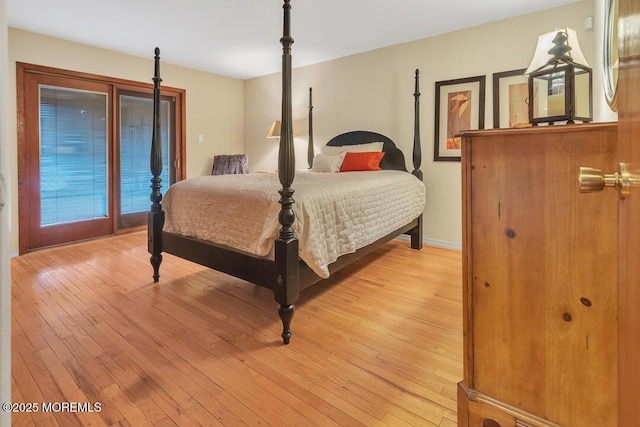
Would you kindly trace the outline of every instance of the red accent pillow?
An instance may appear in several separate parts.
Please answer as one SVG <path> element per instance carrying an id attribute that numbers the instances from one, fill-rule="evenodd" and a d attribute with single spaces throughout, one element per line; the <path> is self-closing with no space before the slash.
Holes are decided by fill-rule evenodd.
<path id="1" fill-rule="evenodd" d="M 383 152 L 346 152 L 340 171 L 340 172 L 355 171 L 370 171 L 381 170 L 379 164 L 385 153 Z"/>

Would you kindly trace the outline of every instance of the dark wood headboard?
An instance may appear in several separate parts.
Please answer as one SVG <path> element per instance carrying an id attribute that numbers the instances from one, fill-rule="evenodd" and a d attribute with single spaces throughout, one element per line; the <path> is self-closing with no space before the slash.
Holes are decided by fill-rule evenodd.
<path id="1" fill-rule="evenodd" d="M 385 170 L 396 170 L 407 171 L 405 163 L 405 159 L 403 153 L 397 147 L 393 141 L 384 135 L 374 132 L 357 130 L 337 135 L 327 142 L 326 146 L 335 146 L 356 145 L 374 142 L 383 142 L 383 151 L 385 154 L 380 163 L 380 167 Z"/>

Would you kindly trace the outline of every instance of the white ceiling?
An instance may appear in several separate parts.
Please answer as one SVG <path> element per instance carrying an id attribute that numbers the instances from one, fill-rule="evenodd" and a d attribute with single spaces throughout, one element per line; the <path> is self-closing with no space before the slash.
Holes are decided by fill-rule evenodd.
<path id="1" fill-rule="evenodd" d="M 277 72 L 281 69 L 282 0 L 7 0 L 8 26 L 138 56 L 152 58 L 155 46 L 161 47 L 162 61 L 232 77 L 244 79 Z M 304 66 L 382 47 L 423 38 L 535 11 L 571 3 L 578 0 L 292 0 L 293 67 Z"/>

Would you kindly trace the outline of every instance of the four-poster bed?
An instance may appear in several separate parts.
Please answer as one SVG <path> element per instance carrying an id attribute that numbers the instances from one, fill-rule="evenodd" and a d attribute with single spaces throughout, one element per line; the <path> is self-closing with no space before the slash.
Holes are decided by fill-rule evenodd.
<path id="1" fill-rule="evenodd" d="M 192 178 L 172 185 L 162 203 L 161 184 L 162 155 L 160 142 L 159 103 L 160 86 L 159 49 L 155 53 L 153 137 L 151 152 L 151 210 L 148 216 L 148 247 L 154 272 L 154 282 L 158 281 L 163 251 L 273 290 L 283 328 L 282 341 L 288 345 L 291 335 L 290 326 L 299 292 L 403 233 L 411 235 L 411 248 L 422 249 L 422 212 L 424 208 L 424 188 L 422 181 L 419 129 L 419 75 L 416 69 L 414 101 L 415 105 L 413 155 L 414 170 L 410 175 L 406 169 L 404 155 L 388 137 L 374 132 L 355 131 L 337 135 L 326 144 L 340 151 L 351 151 L 350 147 L 382 142 L 382 159 L 379 164 L 380 171 L 328 173 L 302 172 L 296 182 L 296 200 L 294 205 L 295 162 L 292 131 L 291 70 L 290 0 L 284 0 L 284 19 L 282 43 L 282 115 L 277 177 L 279 186 L 273 174 L 256 174 Z M 356 199 L 363 199 L 364 206 L 356 205 L 350 213 L 376 211 L 385 217 L 376 222 L 364 222 L 353 228 L 365 229 L 366 239 L 354 232 L 352 238 L 348 226 L 341 224 L 322 224 L 314 219 L 314 210 L 325 210 L 333 203 L 339 206 Z M 255 187 L 267 200 L 260 201 L 250 200 L 250 210 L 261 212 L 265 223 L 275 224 L 272 235 L 258 230 L 257 238 L 251 237 L 250 226 L 238 223 L 244 216 L 232 212 L 235 201 L 230 200 L 235 194 L 244 200 Z M 233 217 L 229 225 L 208 211 L 198 214 L 195 206 L 206 197 L 196 192 L 213 181 L 218 185 L 229 186 L 213 197 L 226 197 L 223 203 L 208 201 L 206 206 L 225 206 L 220 209 Z M 354 190 L 314 199 L 318 188 L 341 189 L 342 184 L 336 180 L 338 174 L 360 186 Z M 314 158 L 312 134 L 312 106 L 310 89 L 309 96 L 309 143 L 308 160 L 311 167 Z M 222 236 L 218 238 L 205 238 L 195 228 L 200 221 L 193 218 L 206 218 L 213 228 L 202 232 Z M 338 248 L 318 249 L 319 241 L 330 240 L 335 236 Z M 248 242 L 236 244 L 238 235 L 246 233 Z M 364 183 L 377 192 L 373 198 L 364 195 L 368 190 Z M 233 243 L 222 237 L 225 231 L 230 232 Z M 188 214 L 179 216 L 180 202 Z M 380 199 L 393 200 L 391 205 L 380 204 Z M 197 194 L 191 200 L 179 194 Z M 397 180 L 379 184 L 378 179 Z M 376 229 L 384 230 L 381 236 L 372 232 Z M 391 188 L 388 194 L 383 193 L 381 188 Z M 343 198 L 334 202 L 329 197 Z M 180 221 L 187 219 L 187 223 L 180 226 Z M 278 187 L 279 198 L 273 194 Z M 186 218 L 191 211 L 195 217 Z M 319 180 L 319 184 L 307 184 Z M 261 246 L 254 251 L 252 246 Z"/>

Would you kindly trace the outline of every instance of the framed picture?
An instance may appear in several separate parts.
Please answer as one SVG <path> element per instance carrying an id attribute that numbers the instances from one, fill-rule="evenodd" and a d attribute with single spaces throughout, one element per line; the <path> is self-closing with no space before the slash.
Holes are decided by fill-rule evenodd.
<path id="1" fill-rule="evenodd" d="M 503 72 L 493 74 L 493 128 L 503 128 L 524 127 L 529 126 L 528 109 L 528 93 L 527 78 L 523 75 L 525 68 Z"/>
<path id="2" fill-rule="evenodd" d="M 435 118 L 434 161 L 460 161 L 461 151 L 461 139 L 458 135 L 462 130 L 484 129 L 485 103 L 485 75 L 466 78 L 436 82 L 435 91 Z"/>

